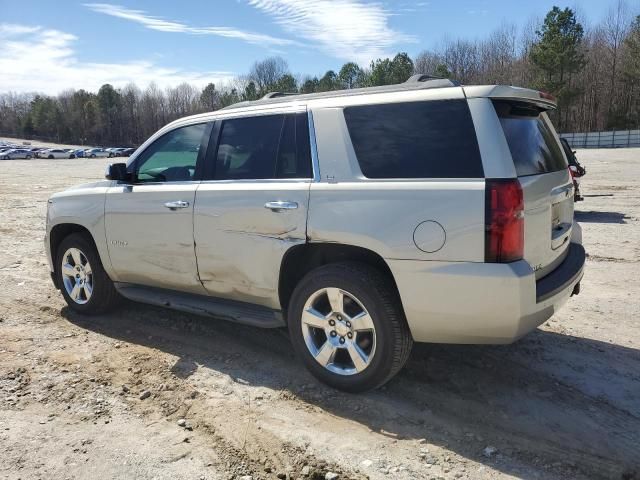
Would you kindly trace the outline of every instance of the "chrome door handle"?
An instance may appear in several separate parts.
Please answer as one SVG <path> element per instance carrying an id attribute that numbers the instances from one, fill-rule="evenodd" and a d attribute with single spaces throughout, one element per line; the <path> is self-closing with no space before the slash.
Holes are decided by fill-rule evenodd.
<path id="1" fill-rule="evenodd" d="M 164 203 L 164 206 L 172 210 L 186 208 L 189 206 L 189 202 L 185 201 L 177 200 L 179 201 L 172 201 Z"/>
<path id="2" fill-rule="evenodd" d="M 271 210 L 275 212 L 280 212 L 284 210 L 292 210 L 298 208 L 298 203 L 294 202 L 284 201 L 273 201 L 265 203 L 264 207 Z"/>

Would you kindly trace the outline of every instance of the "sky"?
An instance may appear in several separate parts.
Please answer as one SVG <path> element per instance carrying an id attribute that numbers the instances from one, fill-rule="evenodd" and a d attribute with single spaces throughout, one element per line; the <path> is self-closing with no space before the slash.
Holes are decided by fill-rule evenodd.
<path id="1" fill-rule="evenodd" d="M 523 25 L 532 18 L 541 18 L 555 4 L 577 8 L 581 16 L 593 22 L 604 17 L 615 0 L 573 0 L 567 4 L 551 0 L 396 0 L 137 0 L 116 0 L 112 3 L 64 0 L 0 0 L 0 92 L 38 92 L 54 94 L 73 87 L 95 91 L 106 82 L 120 87 L 132 81 L 143 88 L 152 81 L 163 87 L 188 82 L 201 86 L 212 81 L 218 85 L 227 84 L 234 76 L 247 73 L 254 61 L 275 55 L 283 56 L 294 74 L 321 75 L 329 69 L 337 70 L 348 60 L 366 66 L 372 59 L 389 56 L 403 50 L 413 56 L 425 49 L 434 48 L 445 37 L 482 38 L 505 22 Z M 640 5 L 640 0 L 630 0 L 632 8 Z"/>

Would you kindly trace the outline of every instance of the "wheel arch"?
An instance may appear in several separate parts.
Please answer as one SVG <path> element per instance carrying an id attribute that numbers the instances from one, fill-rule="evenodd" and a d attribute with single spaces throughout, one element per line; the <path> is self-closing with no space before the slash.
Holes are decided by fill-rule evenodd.
<path id="1" fill-rule="evenodd" d="M 84 234 L 92 243 L 99 256 L 99 252 L 97 245 L 93 236 L 89 229 L 79 224 L 73 223 L 60 223 L 53 226 L 49 234 L 49 248 L 55 276 L 53 276 L 56 288 L 61 288 L 57 283 L 57 275 L 59 266 L 57 264 L 57 251 L 60 245 L 65 238 L 74 233 Z"/>
<path id="2" fill-rule="evenodd" d="M 301 279 L 309 272 L 314 269 L 327 264 L 349 261 L 359 262 L 372 266 L 389 278 L 401 304 L 398 288 L 391 270 L 384 258 L 375 252 L 366 248 L 352 245 L 336 243 L 305 243 L 291 248 L 287 251 L 282 260 L 280 270 L 278 285 L 278 292 L 280 304 L 284 313 L 284 317 L 286 322 L 286 314 L 293 291 Z"/>

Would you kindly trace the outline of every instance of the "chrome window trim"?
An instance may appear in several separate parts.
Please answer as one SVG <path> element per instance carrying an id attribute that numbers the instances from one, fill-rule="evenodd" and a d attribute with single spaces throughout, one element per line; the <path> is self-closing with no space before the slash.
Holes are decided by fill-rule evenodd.
<path id="1" fill-rule="evenodd" d="M 310 183 L 314 180 L 311 178 L 268 178 L 264 179 L 233 179 L 203 180 L 198 183 L 205 185 L 212 184 L 235 184 L 268 183 L 274 184 L 283 183 Z"/>
<path id="2" fill-rule="evenodd" d="M 310 139 L 310 146 L 312 162 L 313 180 L 314 183 L 320 182 L 321 177 L 317 150 L 317 146 L 315 130 L 312 111 L 308 110 L 307 112 L 308 116 L 308 124 Z"/>

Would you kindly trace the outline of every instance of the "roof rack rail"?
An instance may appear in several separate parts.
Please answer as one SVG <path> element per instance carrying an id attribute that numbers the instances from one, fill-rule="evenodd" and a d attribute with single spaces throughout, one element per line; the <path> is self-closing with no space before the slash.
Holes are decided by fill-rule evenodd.
<path id="1" fill-rule="evenodd" d="M 259 99 L 250 101 L 246 100 L 224 107 L 224 110 L 261 104 L 262 102 L 269 103 L 274 103 L 285 102 L 287 97 L 295 97 L 303 101 L 315 99 L 369 94 L 376 93 L 396 92 L 400 91 L 458 87 L 462 84 L 452 80 L 425 74 L 418 74 L 412 76 L 405 82 L 398 84 L 330 91 L 310 93 L 278 92 L 270 92 L 266 94 Z"/>
<path id="2" fill-rule="evenodd" d="M 299 93 L 287 92 L 279 92 L 275 91 L 277 92 L 270 92 L 261 97 L 261 100 L 264 100 L 274 98 L 285 97 L 283 96 L 299 95 Z"/>
<path id="3" fill-rule="evenodd" d="M 403 83 L 411 84 L 428 82 L 431 81 L 442 84 L 441 86 L 460 86 L 460 83 L 449 79 L 437 76 L 426 74 L 414 74 Z"/>

